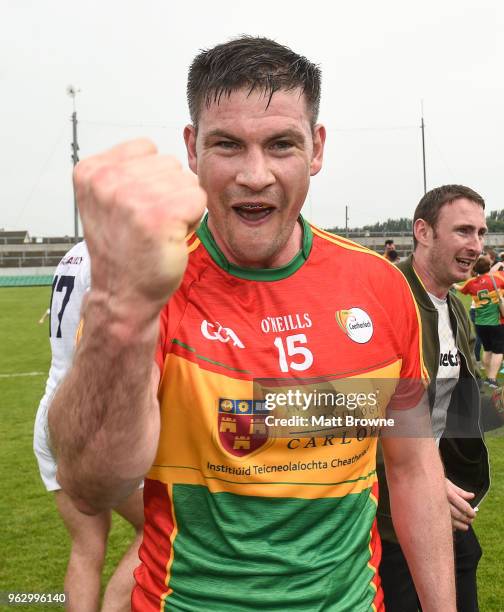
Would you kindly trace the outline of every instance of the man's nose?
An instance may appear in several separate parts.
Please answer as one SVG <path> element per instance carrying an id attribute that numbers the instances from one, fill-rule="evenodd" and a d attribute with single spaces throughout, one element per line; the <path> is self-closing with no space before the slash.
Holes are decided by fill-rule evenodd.
<path id="1" fill-rule="evenodd" d="M 243 165 L 239 170 L 236 176 L 236 183 L 249 189 L 258 192 L 275 183 L 276 179 L 274 174 L 268 163 L 268 158 L 262 150 L 255 149 L 250 151 L 243 158 Z"/>
<path id="2" fill-rule="evenodd" d="M 475 233 L 471 235 L 471 239 L 469 244 L 468 247 L 472 250 L 473 250 L 479 254 L 483 251 L 484 243 L 484 236 L 480 236 L 482 235 Z"/>

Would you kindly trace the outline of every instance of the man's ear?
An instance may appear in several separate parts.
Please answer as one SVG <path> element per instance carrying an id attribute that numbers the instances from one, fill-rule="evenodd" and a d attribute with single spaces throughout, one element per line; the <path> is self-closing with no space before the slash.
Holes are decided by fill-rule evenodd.
<path id="1" fill-rule="evenodd" d="M 311 162 L 310 167 L 310 175 L 313 176 L 317 174 L 321 170 L 322 166 L 323 158 L 324 147 L 326 138 L 326 131 L 324 126 L 320 124 L 316 124 L 313 129 L 313 153 Z"/>
<path id="2" fill-rule="evenodd" d="M 417 242 L 421 245 L 426 246 L 431 242 L 433 235 L 433 229 L 431 225 L 424 220 L 420 218 L 415 221 L 413 228 L 413 232 Z"/>
<path id="3" fill-rule="evenodd" d="M 188 160 L 188 164 L 191 170 L 197 175 L 197 165 L 196 142 L 196 128 L 192 125 L 188 125 L 184 128 L 184 132 L 183 134 L 187 152 Z"/>

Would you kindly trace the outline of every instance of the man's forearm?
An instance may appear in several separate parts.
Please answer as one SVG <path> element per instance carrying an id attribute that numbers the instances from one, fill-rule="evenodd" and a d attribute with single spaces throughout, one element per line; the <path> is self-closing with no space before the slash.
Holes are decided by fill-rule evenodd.
<path id="1" fill-rule="evenodd" d="M 135 321 L 135 313 L 128 319 L 122 312 L 118 314 L 104 296 L 91 290 L 84 312 L 84 331 L 82 340 L 76 352 L 73 366 L 52 401 L 49 412 L 49 425 L 52 444 L 57 456 L 59 482 L 83 511 L 91 512 L 115 505 L 139 483 L 153 461 L 159 436 L 159 410 L 153 380 L 154 354 L 158 331 L 157 317 L 151 316 L 151 320 Z"/>
<path id="2" fill-rule="evenodd" d="M 424 612 L 442 611 L 455 611 L 455 592 L 453 546 L 449 507 L 446 495 L 442 465 L 434 445 L 432 455 L 436 458 L 426 462 L 421 461 L 415 466 L 400 463 L 387 465 L 387 478 L 390 494 L 393 523 L 412 575 Z M 434 444 L 433 440 L 418 439 L 407 442 L 422 445 L 430 443 Z"/>
<path id="3" fill-rule="evenodd" d="M 173 157 L 159 154 L 154 144 L 144 138 L 124 143 L 78 163 L 74 170 L 74 184 L 91 262 L 91 289 L 85 301 L 83 337 L 75 356 L 74 365 L 58 391 L 49 410 L 49 426 L 58 464 L 58 480 L 80 509 L 91 512 L 116 505 L 143 477 L 153 461 L 159 440 L 160 418 L 156 396 L 159 373 L 154 365 L 154 354 L 159 331 L 159 313 L 181 283 L 187 263 L 186 235 L 200 222 L 206 203 L 206 194 L 199 186 L 197 177 L 188 173 Z"/>

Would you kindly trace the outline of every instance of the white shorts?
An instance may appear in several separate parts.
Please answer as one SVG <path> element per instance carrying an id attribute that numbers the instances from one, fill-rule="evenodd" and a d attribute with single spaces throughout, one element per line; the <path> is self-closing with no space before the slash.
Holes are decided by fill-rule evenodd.
<path id="1" fill-rule="evenodd" d="M 51 449 L 47 415 L 49 402 L 44 397 L 40 403 L 36 416 L 34 428 L 34 433 L 33 448 L 37 460 L 42 481 L 49 492 L 61 490 L 61 487 L 56 478 L 57 465 L 55 457 Z M 144 485 L 142 480 L 138 488 L 142 489 Z"/>
<path id="2" fill-rule="evenodd" d="M 33 447 L 38 464 L 41 477 L 47 491 L 56 491 L 62 489 L 56 479 L 56 469 L 57 471 L 56 461 L 50 446 L 48 424 L 47 414 L 48 408 L 48 403 L 44 397 L 40 403 L 36 416 L 34 428 L 34 436 Z"/>

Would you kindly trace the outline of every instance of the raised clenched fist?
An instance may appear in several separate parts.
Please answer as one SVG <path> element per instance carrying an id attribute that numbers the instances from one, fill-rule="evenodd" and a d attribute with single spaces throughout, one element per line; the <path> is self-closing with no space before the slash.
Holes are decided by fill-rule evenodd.
<path id="1" fill-rule="evenodd" d="M 154 144 L 147 140 L 136 140 L 119 145 L 104 153 L 82 161 L 75 167 L 74 180 L 78 203 L 91 260 L 93 293 L 101 293 L 114 315 L 120 320 L 130 317 L 140 320 L 154 318 L 182 280 L 187 262 L 185 238 L 197 225 L 204 211 L 206 197 L 194 174 L 182 169 L 180 163 L 172 157 L 159 154 Z"/>

